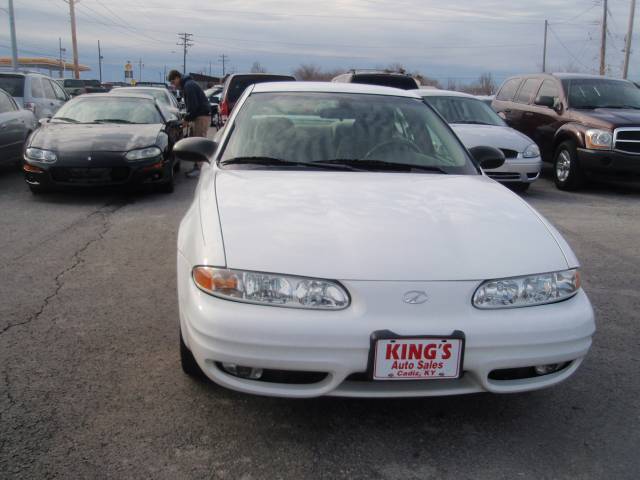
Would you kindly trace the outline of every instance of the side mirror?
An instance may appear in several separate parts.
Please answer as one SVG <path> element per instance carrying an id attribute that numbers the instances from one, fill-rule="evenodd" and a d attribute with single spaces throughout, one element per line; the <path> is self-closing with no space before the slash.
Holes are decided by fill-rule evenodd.
<path id="1" fill-rule="evenodd" d="M 550 96 L 540 96 L 535 99 L 535 100 L 534 104 L 538 106 L 542 106 L 553 109 L 555 105 L 555 101 L 554 97 Z"/>
<path id="2" fill-rule="evenodd" d="M 217 143 L 206 138 L 198 137 L 191 137 L 178 141 L 174 146 L 173 151 L 177 159 L 182 161 L 201 162 L 205 162 L 210 163 L 210 161 L 217 149 L 218 145 Z"/>
<path id="3" fill-rule="evenodd" d="M 483 169 L 493 169 L 498 168 L 503 165 L 505 161 L 505 157 L 503 152 L 496 148 L 488 146 L 477 146 L 470 149 L 469 150 L 472 155 L 481 167 Z"/>

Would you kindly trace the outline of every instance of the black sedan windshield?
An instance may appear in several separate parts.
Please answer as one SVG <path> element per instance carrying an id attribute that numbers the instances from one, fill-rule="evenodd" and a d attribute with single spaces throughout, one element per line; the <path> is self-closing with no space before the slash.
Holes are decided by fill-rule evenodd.
<path id="1" fill-rule="evenodd" d="M 168 92 L 155 88 L 132 87 L 130 88 L 119 88 L 113 91 L 115 93 L 128 93 L 149 95 L 153 97 L 160 103 L 167 106 L 171 106 L 171 103 Z"/>
<path id="2" fill-rule="evenodd" d="M 578 109 L 609 108 L 629 108 L 640 109 L 640 90 L 631 83 L 626 81 L 608 79 L 591 78 L 587 79 L 567 79 L 562 81 L 568 96 L 569 107 Z"/>
<path id="3" fill-rule="evenodd" d="M 497 126 L 506 126 L 505 122 L 486 104 L 480 100 L 474 98 L 451 96 L 425 96 L 424 98 L 427 103 L 433 107 L 451 124 L 481 124 Z"/>
<path id="4" fill-rule="evenodd" d="M 427 172 L 473 174 L 478 173 L 462 146 L 448 127 L 431 109 L 418 99 L 390 96 L 344 93 L 298 92 L 254 93 L 245 102 L 234 123 L 229 140 L 220 160 L 221 164 L 260 163 L 283 168 L 289 164 L 301 168 L 310 162 L 316 162 L 315 167 L 347 165 L 356 170 L 405 169 Z"/>
<path id="5" fill-rule="evenodd" d="M 89 95 L 77 98 L 65 104 L 51 120 L 55 121 L 78 123 L 117 123 L 152 124 L 165 123 L 154 102 L 150 99 L 132 97 L 128 98 L 111 96 L 95 96 Z"/>

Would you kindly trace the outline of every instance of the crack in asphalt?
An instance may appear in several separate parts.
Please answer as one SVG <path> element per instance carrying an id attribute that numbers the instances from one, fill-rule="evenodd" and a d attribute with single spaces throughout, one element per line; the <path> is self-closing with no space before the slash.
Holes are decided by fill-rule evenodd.
<path id="1" fill-rule="evenodd" d="M 58 273 L 54 278 L 55 288 L 53 292 L 45 297 L 37 311 L 21 322 L 11 323 L 6 326 L 0 331 L 0 335 L 4 334 L 12 328 L 28 324 L 40 317 L 51 301 L 58 295 L 64 284 L 62 278 L 68 273 L 76 268 L 83 263 L 82 255 L 90 246 L 99 241 L 102 240 L 111 227 L 109 221 L 109 217 L 130 203 L 125 200 L 123 203 L 115 204 L 108 203 L 86 216 L 82 221 L 86 221 L 95 215 L 102 215 L 102 229 L 97 236 L 89 240 L 73 253 L 70 265 Z M 69 226 L 62 231 L 68 230 Z M 77 225 L 78 221 L 73 223 Z"/>

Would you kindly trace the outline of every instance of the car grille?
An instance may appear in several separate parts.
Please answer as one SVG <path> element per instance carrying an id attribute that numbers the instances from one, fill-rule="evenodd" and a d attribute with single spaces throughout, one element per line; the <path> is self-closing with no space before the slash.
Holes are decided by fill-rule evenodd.
<path id="1" fill-rule="evenodd" d="M 129 167 L 97 168 L 77 168 L 55 167 L 51 169 L 51 175 L 54 181 L 63 183 L 102 184 L 121 183 L 128 179 L 130 171 Z"/>
<path id="2" fill-rule="evenodd" d="M 640 155 L 640 127 L 618 128 L 614 132 L 614 149 L 621 152 Z"/>
<path id="3" fill-rule="evenodd" d="M 508 149 L 500 149 L 503 153 L 506 159 L 517 158 L 518 152 L 514 150 Z"/>
<path id="4" fill-rule="evenodd" d="M 491 178 L 497 180 L 520 180 L 520 173 L 498 172 L 485 171 L 486 174 Z"/>

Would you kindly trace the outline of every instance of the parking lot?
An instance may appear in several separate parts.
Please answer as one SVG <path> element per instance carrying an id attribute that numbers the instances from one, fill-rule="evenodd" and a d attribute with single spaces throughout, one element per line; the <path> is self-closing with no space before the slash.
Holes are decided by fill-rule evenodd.
<path id="1" fill-rule="evenodd" d="M 0 392 L 0 477 L 11 478 L 287 478 L 636 478 L 640 465 L 637 452 L 640 441 L 640 292 L 640 261 L 638 243 L 640 236 L 640 187 L 597 185 L 575 194 L 558 191 L 548 177 L 540 179 L 524 197 L 558 227 L 582 261 L 584 284 L 596 310 L 598 329 L 592 350 L 576 376 L 556 388 L 525 394 L 498 396 L 489 394 L 407 400 L 367 400 L 324 398 L 300 401 L 247 396 L 191 379 L 182 373 L 179 362 L 175 259 L 177 225 L 191 200 L 196 181 L 179 177 L 174 195 L 120 192 L 116 190 L 54 193 L 35 197 L 28 191 L 17 168 L 3 168 L 0 174 L 0 211 L 2 282 L 0 309 Z"/>

